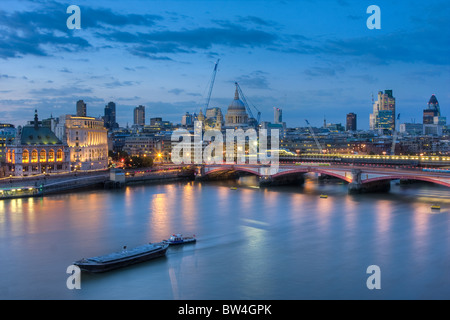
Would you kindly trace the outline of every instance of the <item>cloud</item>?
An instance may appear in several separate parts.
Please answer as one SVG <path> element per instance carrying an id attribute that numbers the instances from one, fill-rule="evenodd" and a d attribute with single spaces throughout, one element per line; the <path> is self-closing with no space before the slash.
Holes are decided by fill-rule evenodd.
<path id="1" fill-rule="evenodd" d="M 174 95 L 178 95 L 184 92 L 185 90 L 177 88 L 175 88 L 170 90 L 167 92 L 174 94 Z"/>
<path id="2" fill-rule="evenodd" d="M 400 62 L 413 63 L 422 62 L 434 65 L 446 65 L 450 64 L 450 46 L 446 43 L 448 38 L 445 38 L 445 32 L 439 33 L 433 33 L 421 31 L 415 32 L 400 32 L 374 37 L 354 38 L 350 39 L 328 40 L 321 48 L 324 53 L 352 57 L 364 57 L 370 59 L 367 61 L 377 64 L 388 64 L 394 62 Z"/>
<path id="3" fill-rule="evenodd" d="M 303 73 L 311 77 L 333 76 L 337 75 L 336 74 L 336 70 L 332 68 L 316 67 L 312 67 L 314 68 L 306 69 Z"/>
<path id="4" fill-rule="evenodd" d="M 279 37 L 274 34 L 259 30 L 246 28 L 235 24 L 228 23 L 220 27 L 204 27 L 192 29 L 174 30 L 162 30 L 144 33 L 140 32 L 119 31 L 101 32 L 96 33 L 97 36 L 109 41 L 126 44 L 137 44 L 129 49 L 131 54 L 152 59 L 171 60 L 166 54 L 181 53 L 196 53 L 200 50 L 208 50 L 216 46 L 223 46 L 235 48 L 252 47 L 261 47 L 274 44 Z"/>
<path id="5" fill-rule="evenodd" d="M 113 12 L 111 9 L 105 8 L 98 8 L 84 7 L 80 6 L 80 10 L 82 10 L 82 28 L 103 28 L 105 25 L 110 26 L 118 27 L 129 26 L 146 26 L 148 27 L 153 26 L 159 21 L 163 20 L 163 17 L 159 15 L 139 14 L 121 14 Z"/>
<path id="6" fill-rule="evenodd" d="M 266 20 L 256 16 L 248 16 L 244 17 L 240 17 L 239 19 L 239 22 L 249 23 L 253 23 L 253 24 L 265 27 L 270 27 L 277 26 L 277 23 L 269 20 Z"/>
<path id="7" fill-rule="evenodd" d="M 75 86 L 73 87 L 48 88 L 34 89 L 33 89 L 29 91 L 30 94 L 38 96 L 64 97 L 77 94 L 85 94 L 92 93 L 92 89 L 81 88 Z"/>
<path id="8" fill-rule="evenodd" d="M 195 96 L 193 97 L 201 96 L 201 94 L 197 93 L 187 92 L 183 89 L 177 88 L 175 88 L 168 91 L 170 93 L 179 96 L 177 95 L 184 94 L 190 96 Z"/>
<path id="9" fill-rule="evenodd" d="M 64 67 L 65 68 L 60 69 L 59 71 L 63 73 L 74 73 L 72 71 Z"/>
<path id="10" fill-rule="evenodd" d="M 28 11 L 21 11 L 7 12 L 0 9 L 0 29 L 2 33 L 0 36 L 0 58 L 6 59 L 22 57 L 27 55 L 42 56 L 49 56 L 54 55 L 57 51 L 70 52 L 77 52 L 93 47 L 89 41 L 79 35 L 86 35 L 85 30 L 90 30 L 100 28 L 107 26 L 112 27 L 135 26 L 151 26 L 163 18 L 161 16 L 144 14 L 128 14 L 116 13 L 106 8 L 94 8 L 82 6 L 81 30 L 69 30 L 66 25 L 66 21 L 69 16 L 66 12 L 67 5 L 52 1 L 46 2 L 36 1 L 37 6 L 36 9 Z"/>
<path id="11" fill-rule="evenodd" d="M 242 86 L 248 88 L 257 89 L 270 90 L 269 82 L 268 81 L 266 75 L 268 74 L 262 71 L 255 71 L 247 75 L 242 75 L 236 79 L 236 83 L 237 81 L 241 87 Z"/>
<path id="12" fill-rule="evenodd" d="M 0 74 L 0 79 L 12 79 L 16 78 L 15 76 L 11 76 L 6 74 Z"/>
<path id="13" fill-rule="evenodd" d="M 115 80 L 104 84 L 104 86 L 110 89 L 121 87 L 132 86 L 140 84 L 142 82 L 134 81 L 128 81 L 130 80 L 124 81 Z"/>

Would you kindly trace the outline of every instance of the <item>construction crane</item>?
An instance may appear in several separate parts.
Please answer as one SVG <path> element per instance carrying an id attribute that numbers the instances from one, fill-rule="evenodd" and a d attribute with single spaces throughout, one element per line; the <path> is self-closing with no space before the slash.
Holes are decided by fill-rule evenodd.
<path id="1" fill-rule="evenodd" d="M 217 71 L 218 65 L 220 60 L 219 58 L 215 64 L 215 65 L 210 82 L 210 85 L 209 90 L 205 107 L 205 113 L 207 109 L 208 109 L 212 92 L 212 91 L 214 84 Z"/>
<path id="2" fill-rule="evenodd" d="M 312 135 L 316 144 L 316 145 L 322 155 L 323 151 L 322 146 L 320 144 L 308 120 L 305 119 L 306 122 L 309 128 L 310 132 Z"/>
<path id="3" fill-rule="evenodd" d="M 391 153 L 389 154 L 394 155 L 395 155 L 395 148 L 397 137 L 397 131 L 395 125 L 394 126 L 393 141 L 392 140 Z M 400 112 L 397 117 L 397 120 L 400 120 Z"/>
<path id="4" fill-rule="evenodd" d="M 239 95 L 245 106 L 249 115 L 249 123 L 254 122 L 255 127 L 259 126 L 261 113 L 254 105 L 252 105 L 253 107 L 257 112 L 257 117 L 255 118 L 248 103 L 242 90 L 237 82 L 235 82 L 235 84 L 238 90 Z"/>

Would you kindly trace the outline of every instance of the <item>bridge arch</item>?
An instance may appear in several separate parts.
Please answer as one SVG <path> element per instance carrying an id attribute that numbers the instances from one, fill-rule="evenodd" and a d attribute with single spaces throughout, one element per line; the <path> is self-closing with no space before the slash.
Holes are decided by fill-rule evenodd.
<path id="1" fill-rule="evenodd" d="M 411 180 L 423 181 L 441 185 L 448 187 L 450 187 L 450 183 L 445 181 L 442 181 L 438 179 L 435 179 L 423 176 L 411 176 L 395 175 L 391 175 L 389 176 L 377 177 L 369 179 L 366 179 L 361 181 L 363 184 L 373 182 L 375 181 L 392 180 L 402 179 Z"/>
<path id="2" fill-rule="evenodd" d="M 250 169 L 251 168 L 242 167 L 234 165 L 235 166 L 222 166 L 206 171 L 205 171 L 203 175 L 206 176 L 210 174 L 217 173 L 236 172 L 244 172 L 252 174 L 256 176 L 261 176 L 258 169 L 254 170 Z"/>
<path id="3" fill-rule="evenodd" d="M 278 173 L 273 175 L 274 178 L 286 175 L 289 175 L 297 173 L 318 173 L 327 175 L 335 177 L 350 183 L 354 180 L 353 179 L 351 175 L 347 176 L 330 171 L 329 171 L 322 169 L 310 167 L 301 168 L 290 170 L 283 171 L 279 172 Z"/>

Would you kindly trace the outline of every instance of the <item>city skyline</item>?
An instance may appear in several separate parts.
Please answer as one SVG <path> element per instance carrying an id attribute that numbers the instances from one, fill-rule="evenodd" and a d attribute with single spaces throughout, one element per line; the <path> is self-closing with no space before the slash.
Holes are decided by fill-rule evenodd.
<path id="1" fill-rule="evenodd" d="M 0 8 L 0 25 L 4 31 L 0 53 L 0 114 L 4 122 L 22 125 L 38 110 L 41 118 L 76 113 L 76 102 L 81 99 L 87 104 L 87 116 L 103 117 L 105 106 L 111 101 L 116 104 L 116 117 L 120 127 L 133 124 L 133 110 L 140 105 L 146 106 L 146 124 L 154 116 L 179 124 L 185 112 L 198 113 L 205 105 L 207 92 L 215 62 L 221 59 L 209 107 L 220 107 L 223 113 L 233 100 L 235 80 L 239 83 L 249 101 L 261 111 L 261 121 L 273 120 L 273 108 L 280 108 L 289 127 L 304 126 L 307 118 L 312 126 L 320 127 L 325 116 L 328 122 L 345 124 L 347 114 L 352 112 L 358 115 L 358 129 L 368 129 L 372 104 L 371 97 L 379 91 L 394 90 L 398 113 L 405 115 L 401 122 L 421 122 L 423 112 L 431 95 L 435 93 L 444 116 L 449 113 L 450 95 L 446 86 L 449 82 L 450 51 L 446 18 L 450 12 L 450 5 L 443 1 L 391 3 L 383 0 L 376 3 L 381 9 L 381 30 L 369 30 L 366 25 L 368 1 L 356 4 L 343 0 L 315 2 L 263 1 L 198 1 L 193 4 L 180 1 L 150 1 L 144 6 L 137 1 L 119 2 L 97 1 L 94 6 L 85 1 L 73 3 L 81 7 L 81 29 L 69 30 L 66 25 L 68 4 L 57 1 L 2 1 Z"/>

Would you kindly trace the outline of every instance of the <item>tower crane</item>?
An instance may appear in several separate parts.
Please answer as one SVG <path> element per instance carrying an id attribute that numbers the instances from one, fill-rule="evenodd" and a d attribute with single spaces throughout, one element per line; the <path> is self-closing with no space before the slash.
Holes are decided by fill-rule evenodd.
<path id="1" fill-rule="evenodd" d="M 249 122 L 255 122 L 255 127 L 259 126 L 261 113 L 254 105 L 252 105 L 253 107 L 257 112 L 257 118 L 255 118 L 248 103 L 242 90 L 237 82 L 235 82 L 235 84 L 238 90 L 239 96 L 241 97 L 242 101 L 244 104 L 250 117 L 249 118 Z"/>
<path id="2" fill-rule="evenodd" d="M 305 119 L 306 122 L 313 137 L 317 147 L 318 147 L 319 150 L 322 155 L 323 151 L 322 147 L 319 142 L 308 120 Z"/>
<path id="3" fill-rule="evenodd" d="M 217 71 L 218 65 L 220 60 L 219 58 L 215 64 L 211 79 L 210 84 L 209 90 L 205 107 L 205 113 L 207 108 L 208 109 L 210 101 L 212 91 L 214 84 Z"/>

